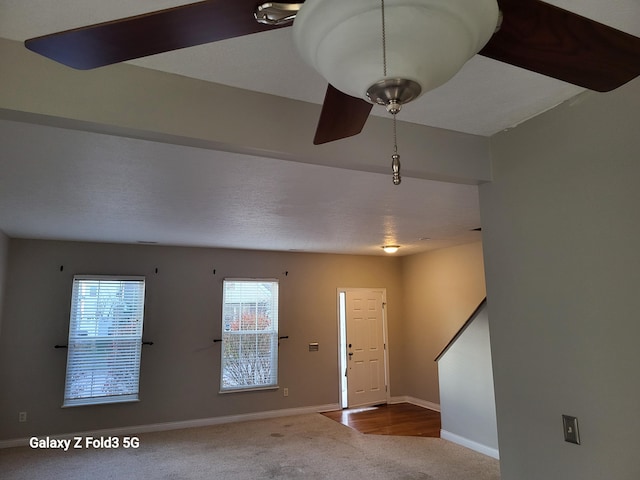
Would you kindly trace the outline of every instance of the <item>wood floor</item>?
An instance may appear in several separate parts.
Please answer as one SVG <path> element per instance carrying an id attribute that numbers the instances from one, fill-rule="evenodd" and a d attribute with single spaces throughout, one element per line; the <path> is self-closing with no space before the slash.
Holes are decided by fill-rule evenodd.
<path id="1" fill-rule="evenodd" d="M 338 411 L 326 412 L 322 414 L 364 434 L 395 435 L 431 437 L 440 437 L 440 413 L 408 403 L 401 403 L 355 409 L 346 409 Z"/>

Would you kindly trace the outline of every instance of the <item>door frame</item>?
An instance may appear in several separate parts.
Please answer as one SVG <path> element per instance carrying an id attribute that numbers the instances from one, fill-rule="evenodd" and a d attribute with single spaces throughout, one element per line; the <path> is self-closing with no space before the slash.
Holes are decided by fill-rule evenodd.
<path id="1" fill-rule="evenodd" d="M 337 341 L 338 349 L 338 367 L 339 403 L 342 408 L 347 408 L 348 402 L 346 392 L 343 391 L 343 379 L 345 382 L 347 364 L 346 343 L 346 320 L 343 316 L 341 300 L 341 294 L 344 294 L 346 300 L 346 292 L 370 291 L 382 293 L 382 303 L 383 337 L 384 351 L 383 355 L 386 393 L 386 403 L 390 403 L 391 395 L 389 361 L 389 347 L 388 326 L 387 305 L 386 288 L 346 287 L 338 287 L 336 296 L 338 336 Z"/>

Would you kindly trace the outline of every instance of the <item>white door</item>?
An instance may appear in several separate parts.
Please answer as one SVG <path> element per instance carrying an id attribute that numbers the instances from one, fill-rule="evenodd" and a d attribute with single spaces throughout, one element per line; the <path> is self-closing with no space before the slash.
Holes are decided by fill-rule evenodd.
<path id="1" fill-rule="evenodd" d="M 346 290 L 346 317 L 347 389 L 348 404 L 349 408 L 367 405 L 373 405 L 387 402 L 384 312 L 383 308 L 384 294 L 382 290 L 358 290 Z"/>

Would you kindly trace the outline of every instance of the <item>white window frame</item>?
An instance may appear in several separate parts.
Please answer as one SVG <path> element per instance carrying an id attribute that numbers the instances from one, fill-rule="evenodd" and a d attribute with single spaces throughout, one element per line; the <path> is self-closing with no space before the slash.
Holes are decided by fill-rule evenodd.
<path id="1" fill-rule="evenodd" d="M 139 401 L 139 382 L 145 299 L 145 276 L 74 275 L 73 282 L 69 328 L 67 361 L 63 407 L 69 407 Z"/>
<path id="2" fill-rule="evenodd" d="M 278 389 L 278 338 L 279 300 L 279 280 L 271 278 L 225 278 L 223 282 L 221 367 L 220 378 L 220 393 L 226 393 L 242 391 L 274 389 Z M 243 319 L 243 311 L 255 325 L 255 329 L 248 326 Z M 248 285 L 241 294 L 236 287 L 240 285 Z M 248 343 L 250 348 L 242 353 L 242 346 Z M 268 288 L 259 286 L 268 283 Z M 233 293 L 232 288 L 236 289 Z"/>

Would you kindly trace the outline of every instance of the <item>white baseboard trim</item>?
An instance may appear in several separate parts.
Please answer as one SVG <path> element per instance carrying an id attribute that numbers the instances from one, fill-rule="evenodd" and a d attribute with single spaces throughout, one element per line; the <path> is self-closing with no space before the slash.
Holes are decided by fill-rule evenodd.
<path id="1" fill-rule="evenodd" d="M 460 445 L 496 459 L 499 459 L 499 450 L 479 443 L 468 439 L 464 437 L 454 434 L 445 430 L 441 430 L 440 434 L 441 438 Z"/>
<path id="2" fill-rule="evenodd" d="M 435 411 L 440 412 L 440 405 L 429 401 L 424 400 L 409 396 L 397 396 L 395 397 L 390 397 L 389 403 L 393 404 L 400 403 L 408 403 L 412 404 Z"/>
<path id="3" fill-rule="evenodd" d="M 65 433 L 57 435 L 46 434 L 34 435 L 40 438 L 48 436 L 52 438 L 61 439 L 92 436 L 92 437 L 134 435 L 145 433 L 191 428 L 246 421 L 324 412 L 341 409 L 339 403 L 275 410 L 243 414 L 214 417 L 199 419 L 122 427 L 74 433 Z M 13 447 L 28 446 L 31 437 L 0 441 L 0 449 Z"/>

